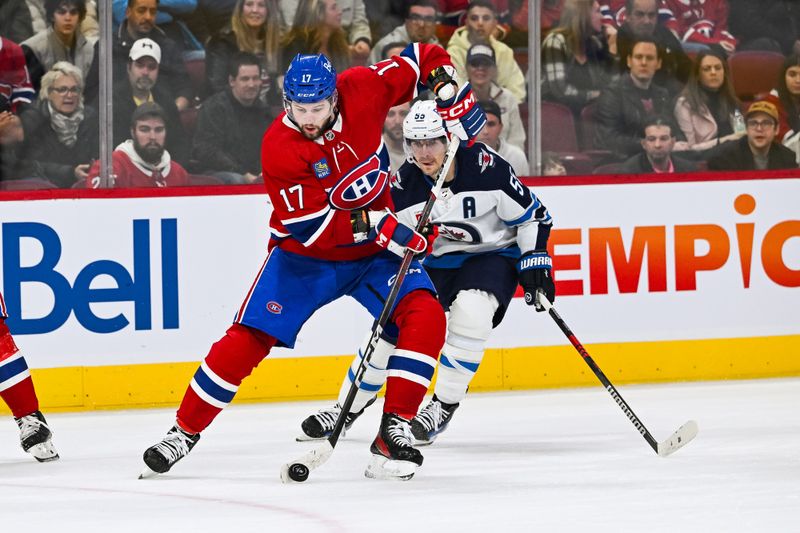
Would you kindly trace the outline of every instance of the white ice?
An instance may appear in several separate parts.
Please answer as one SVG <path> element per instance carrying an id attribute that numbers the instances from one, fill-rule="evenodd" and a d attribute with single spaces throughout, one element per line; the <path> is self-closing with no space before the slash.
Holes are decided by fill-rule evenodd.
<path id="1" fill-rule="evenodd" d="M 355 532 L 648 531 L 800 531 L 800 379 L 768 380 L 619 387 L 621 393 L 657 440 L 663 440 L 688 419 L 697 419 L 701 431 L 694 441 L 668 458 L 658 458 L 601 386 L 581 389 L 469 395 L 457 413 L 451 426 L 433 446 L 423 449 L 425 464 L 409 482 L 368 480 L 363 475 L 380 415 L 379 405 L 373 406 L 338 445 L 332 457 L 303 484 L 282 485 L 279 480 L 279 467 L 316 444 L 294 442 L 300 420 L 326 402 L 230 406 L 205 433 L 194 451 L 168 474 L 149 480 L 138 480 L 143 449 L 160 439 L 173 422 L 174 410 L 115 411 L 48 415 L 62 460 L 40 465 L 21 451 L 12 417 L 0 419 L 0 532 L 89 532 Z"/>

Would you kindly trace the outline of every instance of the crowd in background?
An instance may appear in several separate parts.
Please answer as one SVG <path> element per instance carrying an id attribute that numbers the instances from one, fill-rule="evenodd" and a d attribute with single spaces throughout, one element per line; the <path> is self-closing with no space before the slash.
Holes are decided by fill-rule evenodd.
<path id="1" fill-rule="evenodd" d="M 489 119 L 480 140 L 509 160 L 519 175 L 531 174 L 526 155 L 529 90 L 527 37 L 528 9 L 541 6 L 541 113 L 544 174 L 675 172 L 702 170 L 752 170 L 796 167 L 800 152 L 800 7 L 793 1 L 693 0 L 429 0 L 113 0 L 113 185 L 99 180 L 99 30 L 96 0 L 3 0 L 0 17 L 0 189 L 33 187 L 164 186 L 194 184 L 240 184 L 260 181 L 260 136 L 282 109 L 282 74 L 296 53 L 326 53 L 339 73 L 352 66 L 369 65 L 396 55 L 412 42 L 436 43 L 448 49 L 461 80 L 469 80 Z M 395 169 L 404 161 L 402 126 L 408 103 L 391 110 L 383 134 Z"/>

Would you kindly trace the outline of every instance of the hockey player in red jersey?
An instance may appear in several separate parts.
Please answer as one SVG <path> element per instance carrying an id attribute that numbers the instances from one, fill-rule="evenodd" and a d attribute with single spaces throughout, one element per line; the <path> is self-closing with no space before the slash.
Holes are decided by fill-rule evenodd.
<path id="1" fill-rule="evenodd" d="M 31 454 L 40 462 L 56 460 L 59 456 L 51 440 L 52 434 L 40 409 L 28 366 L 22 354 L 17 347 L 5 322 L 8 315 L 4 300 L 0 292 L 0 396 L 10 408 L 20 430 L 20 439 L 23 450 Z"/>
<path id="2" fill-rule="evenodd" d="M 389 108 L 412 99 L 427 85 L 437 97 L 438 108 L 451 134 L 472 143 L 486 120 L 467 83 L 459 88 L 447 53 L 437 45 L 411 44 L 400 54 L 370 67 L 351 68 L 338 76 L 325 55 L 299 55 L 292 61 L 284 80 L 285 110 L 264 134 L 262 145 L 262 171 L 273 208 L 268 256 L 227 334 L 214 345 L 196 373 L 178 410 L 176 424 L 160 442 L 145 451 L 146 475 L 166 472 L 192 449 L 215 416 L 231 401 L 241 382 L 275 346 L 293 347 L 299 329 L 318 308 L 346 294 L 358 300 L 375 318 L 379 315 L 405 251 L 423 252 L 427 244 L 423 236 L 398 221 L 393 212 L 389 184 L 389 156 L 380 134 Z M 433 285 L 417 261 L 413 261 L 400 291 L 388 325 L 397 332 L 397 343 L 388 363 L 387 394 L 379 432 L 370 447 L 374 459 L 367 469 L 374 474 L 385 466 L 389 477 L 398 461 L 406 472 L 422 464 L 422 454 L 412 446 L 409 420 L 414 417 L 428 387 L 445 334 L 445 316 L 435 297 Z M 367 232 L 361 225 L 369 219 Z"/>

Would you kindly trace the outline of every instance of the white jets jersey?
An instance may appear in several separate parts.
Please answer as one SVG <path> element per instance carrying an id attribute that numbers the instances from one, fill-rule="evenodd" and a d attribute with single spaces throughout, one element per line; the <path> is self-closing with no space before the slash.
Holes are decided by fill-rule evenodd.
<path id="1" fill-rule="evenodd" d="M 519 181 L 510 165 L 498 155 L 480 142 L 469 148 L 461 147 L 456 154 L 455 177 L 434 204 L 430 220 L 438 229 L 438 235 L 433 244 L 432 253 L 424 261 L 425 266 L 431 268 L 458 268 L 470 255 L 492 253 L 517 257 L 528 251 L 545 249 L 553 221 L 546 208 L 530 190 Z M 414 228 L 430 193 L 433 182 L 414 164 L 406 163 L 399 169 L 392 182 L 391 194 L 399 220 Z"/>

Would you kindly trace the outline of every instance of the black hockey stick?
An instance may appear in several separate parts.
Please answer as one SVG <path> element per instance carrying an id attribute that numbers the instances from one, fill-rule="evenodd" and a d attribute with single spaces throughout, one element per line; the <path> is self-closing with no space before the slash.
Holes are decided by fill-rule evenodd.
<path id="1" fill-rule="evenodd" d="M 414 255 L 413 251 L 407 250 L 404 254 L 397 274 L 393 282 L 379 317 L 373 322 L 370 341 L 365 350 L 356 373 L 331 434 L 323 445 L 310 451 L 296 460 L 281 466 L 281 478 L 283 482 L 302 482 L 306 480 L 311 470 L 319 467 L 329 459 L 341 435 L 348 414 L 354 401 L 360 384 L 378 341 L 389 318 L 401 286 Z M 453 161 L 460 142 L 454 137 L 449 144 L 444 160 L 416 226 L 417 233 L 427 224 L 436 199 L 440 196 L 442 187 Z"/>
<path id="2" fill-rule="evenodd" d="M 698 424 L 692 420 L 688 421 L 672 434 L 669 438 L 662 442 L 658 443 L 595 362 L 553 306 L 547 299 L 541 291 L 537 291 L 536 296 L 540 304 L 544 307 L 602 384 L 639 432 L 656 453 L 662 457 L 668 456 L 690 442 L 698 434 Z"/>

